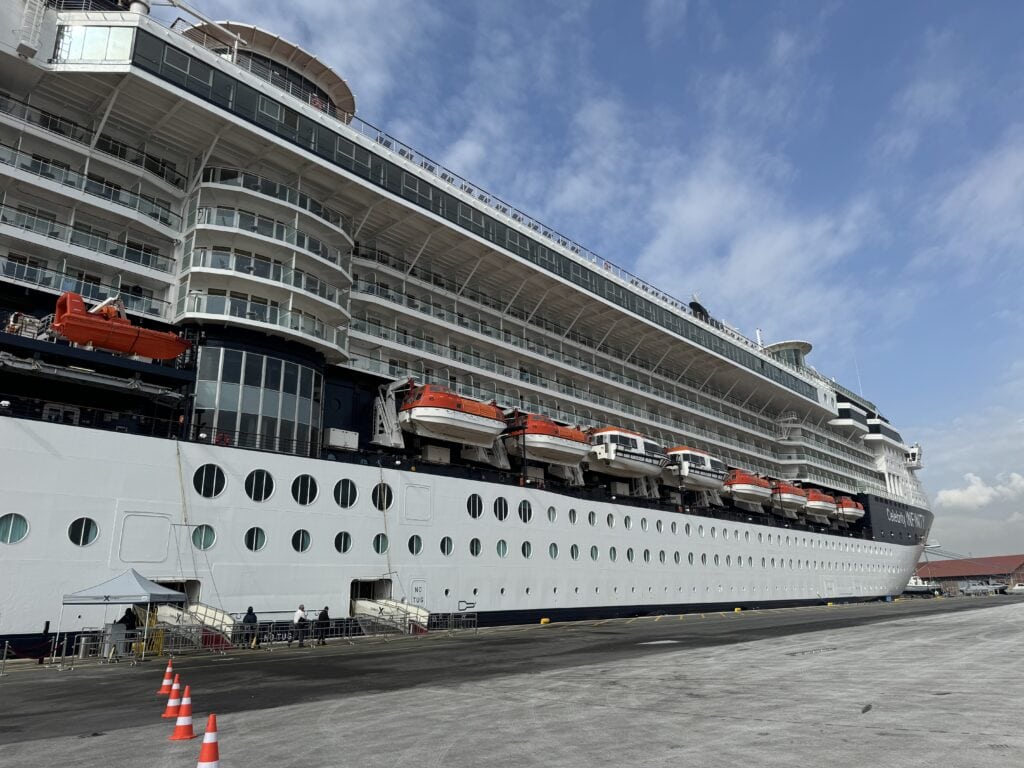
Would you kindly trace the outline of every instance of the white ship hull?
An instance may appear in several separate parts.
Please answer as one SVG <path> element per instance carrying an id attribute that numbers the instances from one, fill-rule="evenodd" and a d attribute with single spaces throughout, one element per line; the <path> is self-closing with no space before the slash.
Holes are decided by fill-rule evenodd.
<path id="1" fill-rule="evenodd" d="M 517 457 L 521 455 L 525 444 L 526 457 L 531 460 L 547 463 L 570 466 L 577 465 L 584 459 L 590 450 L 589 444 L 552 435 L 534 434 L 528 434 L 524 436 L 509 436 L 504 438 L 506 449 L 509 454 Z"/>
<path id="2" fill-rule="evenodd" d="M 416 435 L 478 447 L 491 447 L 505 426 L 503 421 L 445 408 L 422 406 L 399 412 L 399 423 L 404 430 Z"/>
<path id="3" fill-rule="evenodd" d="M 333 616 L 347 614 L 352 581 L 390 579 L 393 596 L 438 613 L 468 610 L 500 620 L 523 620 L 536 615 L 576 616 L 656 610 L 674 606 L 781 604 L 828 599 L 870 599 L 901 592 L 922 548 L 717 519 L 601 501 L 584 503 L 600 523 L 594 528 L 569 523 L 569 511 L 585 505 L 580 500 L 546 490 L 433 475 L 420 471 L 326 461 L 0 417 L 0 489 L 6 509 L 18 510 L 29 522 L 24 539 L 0 547 L 0 635 L 40 631 L 45 620 L 56 624 L 62 595 L 96 584 L 132 568 L 155 581 L 192 583 L 198 600 L 235 613 L 254 605 L 258 614 L 291 611 L 300 603 L 331 606 Z M 479 493 L 486 510 L 501 496 L 512 510 L 527 500 L 536 512 L 525 525 L 514 513 L 502 521 L 487 513 L 474 520 L 466 511 L 467 497 Z M 215 498 L 203 498 L 192 483 L 198 467 L 212 463 L 224 471 L 224 490 Z M 268 471 L 274 480 L 274 493 L 264 502 L 253 502 L 245 492 L 245 477 L 256 468 Z M 65 630 L 95 625 L 115 617 L 99 608 L 77 609 L 64 615 Z M 86 547 L 69 541 L 68 526 L 80 516 L 95 520 L 98 537 Z M 312 504 L 300 505 L 291 497 L 292 480 L 300 474 L 313 475 L 318 487 Z M 348 509 L 338 507 L 333 489 L 343 478 L 354 482 L 357 496 Z M 205 523 L 217 533 L 213 545 L 203 552 L 193 547 L 192 532 Z M 393 490 L 393 504 L 383 512 L 374 507 L 372 490 L 383 481 Z M 245 532 L 256 525 L 265 530 L 266 546 L 255 553 L 245 547 Z M 311 547 L 300 554 L 290 544 L 296 530 L 308 531 Z M 374 552 L 374 536 L 386 532 L 390 540 L 387 554 Z M 351 536 L 351 548 L 342 554 L 333 544 L 342 530 Z M 516 554 L 499 559 L 495 544 L 504 538 Z M 533 557 L 522 558 L 518 542 L 532 540 Z M 423 550 L 412 555 L 409 540 L 420 536 Z M 482 542 L 478 557 L 469 552 L 472 538 Z M 445 556 L 439 543 L 449 536 L 452 552 Z M 581 559 L 570 559 L 572 544 L 580 545 Z M 549 544 L 558 546 L 558 558 L 549 557 Z M 590 546 L 598 546 L 597 561 L 589 557 Z"/>

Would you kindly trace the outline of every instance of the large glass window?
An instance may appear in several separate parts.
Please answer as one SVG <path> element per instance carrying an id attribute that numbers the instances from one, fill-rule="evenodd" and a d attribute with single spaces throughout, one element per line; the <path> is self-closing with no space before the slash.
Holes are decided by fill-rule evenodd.
<path id="1" fill-rule="evenodd" d="M 58 62 L 86 62 L 90 63 L 113 62 L 126 62 L 131 60 L 132 45 L 134 29 L 129 27 L 77 26 L 63 26 L 59 28 L 54 58 Z M 186 67 L 189 57 L 186 56 Z"/>

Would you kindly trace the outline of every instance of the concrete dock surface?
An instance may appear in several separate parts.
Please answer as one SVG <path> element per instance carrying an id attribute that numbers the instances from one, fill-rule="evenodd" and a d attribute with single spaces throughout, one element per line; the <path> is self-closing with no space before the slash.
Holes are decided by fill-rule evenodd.
<path id="1" fill-rule="evenodd" d="M 864 766 L 881 767 L 1021 765 L 1024 760 L 1024 734 L 1014 713 L 1024 696 L 1024 658 L 1019 649 L 1024 624 L 1024 599 L 999 597 L 829 606 L 735 613 L 668 615 L 623 620 L 486 629 L 472 633 L 273 651 L 241 651 L 225 656 L 204 655 L 177 657 L 174 668 L 192 688 L 196 740 L 168 742 L 175 721 L 160 719 L 167 698 L 157 696 L 165 659 L 137 665 L 96 665 L 61 671 L 29 665 L 13 665 L 0 680 L 0 766 L 131 766 L 192 768 L 197 762 L 207 712 L 218 713 L 220 766 L 502 766 L 788 766 Z"/>

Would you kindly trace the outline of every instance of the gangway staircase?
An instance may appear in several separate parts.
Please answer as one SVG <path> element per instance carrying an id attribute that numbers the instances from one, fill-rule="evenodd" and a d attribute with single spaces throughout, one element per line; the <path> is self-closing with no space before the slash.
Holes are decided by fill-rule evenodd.
<path id="1" fill-rule="evenodd" d="M 354 599 L 352 603 L 352 612 L 364 635 L 381 635 L 396 634 L 409 635 L 426 633 L 429 622 L 430 613 L 424 608 L 389 599 Z"/>
<path id="2" fill-rule="evenodd" d="M 157 629 L 162 629 L 168 637 L 171 646 L 224 651 L 231 647 L 236 621 L 229 613 L 209 605 L 194 602 L 182 609 L 172 605 L 159 605 L 157 612 Z"/>

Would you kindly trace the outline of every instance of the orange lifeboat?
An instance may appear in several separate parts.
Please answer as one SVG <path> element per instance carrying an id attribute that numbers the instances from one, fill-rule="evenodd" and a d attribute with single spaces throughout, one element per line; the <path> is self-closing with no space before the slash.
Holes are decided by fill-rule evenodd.
<path id="1" fill-rule="evenodd" d="M 722 492 L 727 495 L 731 495 L 734 500 L 760 504 L 769 500 L 772 492 L 771 483 L 766 479 L 740 469 L 735 469 L 730 471 L 724 482 Z"/>
<path id="2" fill-rule="evenodd" d="M 66 292 L 59 297 L 51 330 L 63 338 L 74 343 L 129 355 L 137 355 L 156 360 L 168 360 L 175 359 L 190 347 L 190 343 L 173 333 L 151 330 L 133 325 L 126 316 L 123 303 L 117 299 L 108 299 L 87 312 L 83 298 L 78 293 Z"/>
<path id="3" fill-rule="evenodd" d="M 521 457 L 525 450 L 526 458 L 551 464 L 568 465 L 578 465 L 590 450 L 587 435 L 581 430 L 560 424 L 545 416 L 521 412 L 516 412 L 507 418 L 508 428 L 503 438 L 505 442 L 506 449 L 510 455 Z"/>
<path id="4" fill-rule="evenodd" d="M 849 522 L 854 522 L 862 518 L 865 513 L 863 505 L 848 497 L 840 497 L 836 504 L 841 518 Z"/>
<path id="5" fill-rule="evenodd" d="M 807 493 L 800 487 L 780 481 L 772 482 L 772 499 L 781 506 L 783 510 L 794 511 L 794 512 L 803 510 L 807 504 Z"/>
<path id="6" fill-rule="evenodd" d="M 399 423 L 404 430 L 420 436 L 479 447 L 491 447 L 505 426 L 504 412 L 495 404 L 482 402 L 458 395 L 443 387 L 435 385 L 417 386 L 413 384 L 399 410 Z"/>
<path id="7" fill-rule="evenodd" d="M 837 513 L 837 509 L 834 497 L 823 492 L 817 489 L 807 489 L 806 511 L 831 517 L 836 517 Z"/>

